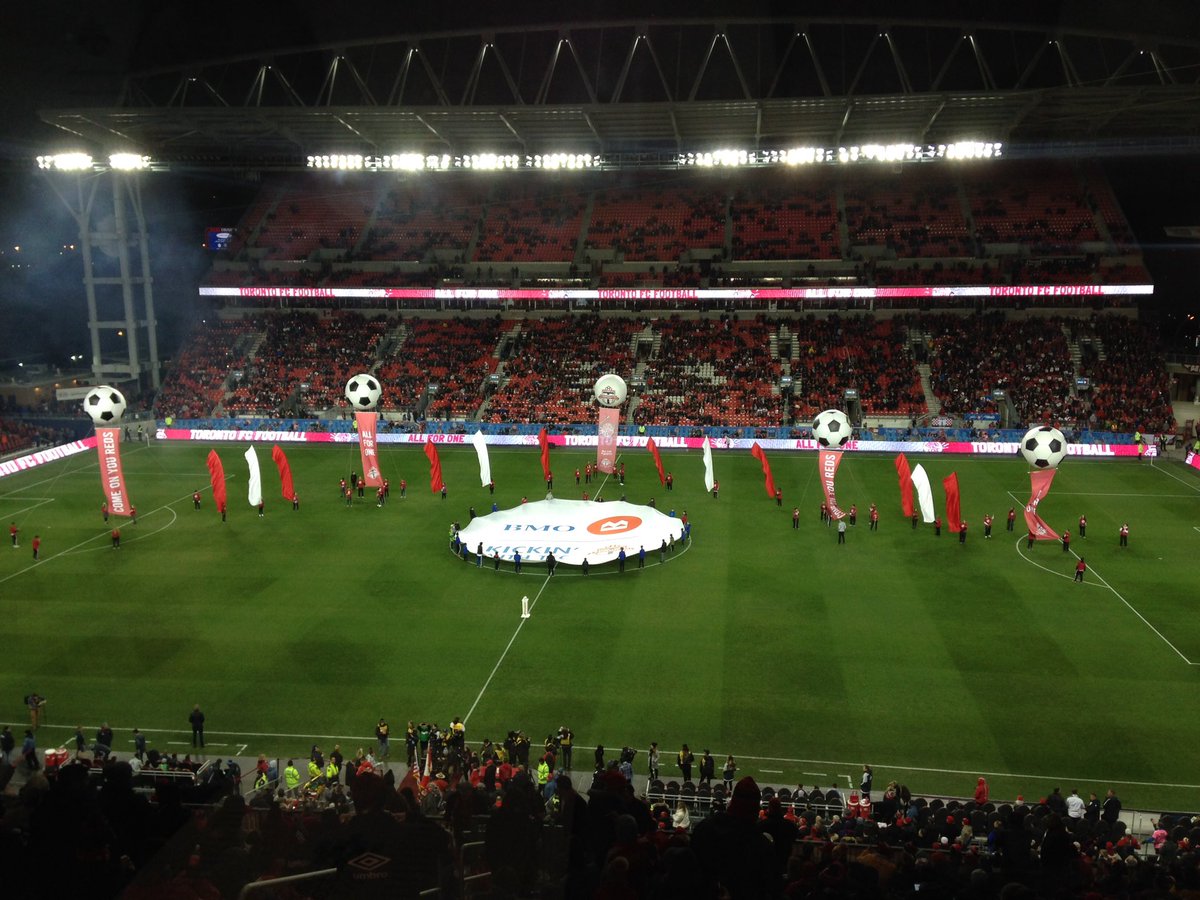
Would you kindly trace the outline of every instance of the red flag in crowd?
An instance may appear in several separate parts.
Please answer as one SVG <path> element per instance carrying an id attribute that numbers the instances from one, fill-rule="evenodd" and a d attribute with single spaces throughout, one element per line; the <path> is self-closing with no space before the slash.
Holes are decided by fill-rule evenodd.
<path id="1" fill-rule="evenodd" d="M 659 449 L 652 438 L 648 438 L 647 449 L 653 457 L 661 484 L 665 485 L 665 477 L 664 468 Z"/>
<path id="2" fill-rule="evenodd" d="M 914 512 L 913 487 L 910 467 L 905 455 L 901 453 L 895 459 L 895 466 L 898 474 L 901 502 L 903 513 L 906 518 L 911 518 Z"/>
<path id="3" fill-rule="evenodd" d="M 216 451 L 211 449 L 207 459 L 207 465 L 210 475 L 210 481 L 215 505 L 218 512 L 224 509 L 227 501 L 225 476 L 222 463 Z"/>
<path id="4" fill-rule="evenodd" d="M 290 502 L 294 500 L 295 494 L 292 474 L 289 462 L 284 452 L 277 444 L 272 447 L 272 458 L 278 469 L 281 481 L 281 488 L 283 499 Z"/>
<path id="5" fill-rule="evenodd" d="M 962 517 L 961 513 L 959 487 L 956 473 L 952 473 L 942 480 L 946 496 L 946 515 L 948 531 L 956 533 L 961 530 Z"/>
<path id="6" fill-rule="evenodd" d="M 551 474 L 550 461 L 550 447 L 546 429 L 542 428 L 538 434 L 538 440 L 541 451 L 541 462 L 544 479 L 549 480 Z"/>
<path id="7" fill-rule="evenodd" d="M 764 481 L 766 493 L 768 497 L 774 499 L 776 491 L 776 487 L 773 478 L 769 462 L 765 453 L 757 441 L 752 444 L 750 452 L 753 457 L 760 461 L 765 481 Z"/>
<path id="8" fill-rule="evenodd" d="M 436 446 L 433 442 L 427 439 L 424 445 L 424 451 L 430 463 L 430 477 L 431 491 L 436 493 L 442 490 L 444 486 L 442 475 L 440 460 Z"/>

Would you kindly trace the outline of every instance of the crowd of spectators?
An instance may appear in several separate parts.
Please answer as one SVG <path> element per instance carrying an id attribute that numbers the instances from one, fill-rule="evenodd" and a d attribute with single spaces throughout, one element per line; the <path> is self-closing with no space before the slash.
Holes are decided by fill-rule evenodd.
<path id="1" fill-rule="evenodd" d="M 72 439 L 70 433 L 60 428 L 50 427 L 16 419 L 11 419 L 0 416 L 0 459 L 21 451 L 57 444 Z"/>
<path id="2" fill-rule="evenodd" d="M 958 196 L 956 182 L 943 176 L 933 177 L 907 171 L 901 176 L 850 179 L 845 187 L 845 216 L 851 247 L 884 247 L 900 258 L 975 256 Z"/>
<path id="3" fill-rule="evenodd" d="M 1073 393 L 1074 371 L 1062 318 L 1006 319 L 1001 312 L 963 317 L 946 314 L 924 316 L 916 323 L 927 335 L 932 390 L 941 403 L 944 415 L 970 418 L 971 413 L 995 414 L 998 408 L 990 393 L 998 388 L 1006 391 L 1022 422 L 1078 427 L 1084 412 L 1083 402 Z"/>
<path id="4" fill-rule="evenodd" d="M 1047 163 L 1034 168 L 1003 164 L 999 167 L 974 168 L 963 174 L 963 185 L 975 226 L 975 243 L 1012 243 L 1028 247 L 1034 254 L 1057 253 L 1087 242 L 1101 241 L 1094 212 L 1095 200 L 1085 189 L 1071 166 L 1059 163 Z"/>
<path id="5" fill-rule="evenodd" d="M 222 401 L 228 377 L 245 365 L 248 344 L 265 330 L 266 324 L 260 316 L 235 319 L 209 318 L 197 327 L 174 364 L 166 372 L 155 406 L 157 414 L 162 417 L 192 418 L 206 416 Z"/>
<path id="6" fill-rule="evenodd" d="M 253 360 L 249 361 L 225 405 L 228 412 L 235 415 L 272 414 L 290 409 L 305 410 L 322 410 L 339 404 L 346 381 L 354 373 L 368 371 L 376 361 L 378 343 L 388 327 L 383 317 L 368 320 L 358 312 L 336 310 L 322 316 L 307 312 L 290 312 L 264 317 L 265 336 Z"/>
<path id="7" fill-rule="evenodd" d="M 434 249 L 454 251 L 461 257 L 477 233 L 487 189 L 474 180 L 447 182 L 437 179 L 421 179 L 408 180 L 386 192 L 358 251 L 358 258 L 421 262 Z"/>
<path id="8" fill-rule="evenodd" d="M 1138 321 L 1110 316 L 1094 316 L 1084 322 L 1074 321 L 1073 327 L 1080 338 L 1082 374 L 1091 379 L 1088 424 L 1094 429 L 1131 432 L 1172 433 L 1176 424 L 1170 399 L 1169 377 L 1162 357 L 1158 350 L 1158 336 Z"/>
<path id="9" fill-rule="evenodd" d="M 845 404 L 844 389 L 858 389 L 862 409 L 866 415 L 919 416 L 927 411 L 919 376 L 907 343 L 905 331 L 892 319 L 877 319 L 871 315 L 818 317 L 810 316 L 791 324 L 792 337 L 793 417 L 807 419 L 823 409 L 842 408 Z"/>
<path id="10" fill-rule="evenodd" d="M 725 246 L 725 199 L 721 194 L 697 188 L 663 187 L 648 184 L 638 187 L 620 187 L 597 191 L 587 234 L 586 249 L 613 249 L 621 253 L 626 261 L 676 261 L 684 251 L 696 248 L 719 249 Z"/>
<path id="11" fill-rule="evenodd" d="M 535 744 L 519 730 L 502 740 L 470 742 L 458 721 L 447 729 L 410 723 L 402 739 L 377 741 L 343 755 L 340 745 L 277 763 L 260 756 L 253 770 L 222 759 L 198 766 L 149 750 L 121 760 L 105 752 L 27 773 L 19 791 L 5 794 L 0 822 L 0 859 L 14 893 L 134 898 L 235 896 L 249 882 L 320 870 L 331 874 L 287 886 L 291 896 L 410 896 L 436 888 L 453 897 L 470 881 L 470 896 L 609 900 L 763 900 L 812 897 L 961 897 L 1023 900 L 1037 896 L 1188 897 L 1200 891 L 1200 815 L 1165 813 L 1154 822 L 1152 834 L 1132 834 L 1116 792 L 1065 795 L 1056 787 L 1029 801 L 993 799 L 983 777 L 969 799 L 924 798 L 896 780 L 874 790 L 866 773 L 862 790 L 771 786 L 737 775 L 737 761 L 681 749 L 650 758 L 631 748 L 581 747 L 565 726 Z"/>
<path id="12" fill-rule="evenodd" d="M 652 327 L 660 343 L 654 358 L 649 361 L 634 418 L 637 423 L 695 426 L 717 425 L 750 426 L 781 424 L 784 405 L 779 385 L 782 368 L 779 358 L 771 355 L 771 335 L 779 327 L 764 316 L 743 320 L 734 315 L 723 315 L 716 319 L 684 319 L 678 316 L 653 321 Z"/>
<path id="13" fill-rule="evenodd" d="M 494 371 L 498 360 L 495 355 L 504 325 L 499 316 L 484 318 L 469 318 L 464 316 L 452 319 L 430 319 L 410 317 L 403 320 L 404 341 L 393 343 L 376 373 L 385 389 L 381 408 L 385 410 L 417 410 L 429 384 L 436 382 L 438 389 L 425 410 L 426 418 L 447 417 L 473 418 L 483 401 L 482 380 Z"/>
<path id="14" fill-rule="evenodd" d="M 538 190 L 527 180 L 500 185 L 490 199 L 483 221 L 474 259 L 481 261 L 531 262 L 573 260 L 581 231 L 582 215 L 586 205 L 586 195 L 578 191 L 558 191 L 550 194 L 544 189 Z"/>
<path id="15" fill-rule="evenodd" d="M 749 183 L 738 188 L 732 197 L 729 213 L 733 230 L 732 244 L 733 258 L 749 260 L 778 259 L 838 259 L 842 257 L 834 192 L 826 185 L 791 185 L 783 187 L 757 183 Z"/>
<path id="16" fill-rule="evenodd" d="M 519 333 L 511 343 L 504 366 L 505 383 L 490 400 L 486 420 L 492 422 L 542 422 L 558 424 L 586 422 L 595 418 L 594 383 L 600 375 L 612 371 L 630 373 L 634 367 L 633 339 L 635 334 L 643 329 L 644 322 L 633 317 L 603 317 L 593 314 L 536 320 L 523 320 Z"/>

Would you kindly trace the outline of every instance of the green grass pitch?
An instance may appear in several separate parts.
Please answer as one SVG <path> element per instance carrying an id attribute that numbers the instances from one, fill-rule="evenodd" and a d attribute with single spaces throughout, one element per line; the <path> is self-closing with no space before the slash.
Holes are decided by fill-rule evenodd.
<path id="1" fill-rule="evenodd" d="M 573 727 L 580 745 L 712 749 L 768 783 L 845 784 L 869 761 L 880 785 L 897 778 L 917 791 L 969 794 L 979 773 L 988 775 L 995 796 L 1116 787 L 1127 804 L 1179 809 L 1200 807 L 1192 749 L 1200 742 L 1200 719 L 1193 712 L 1200 671 L 1200 623 L 1192 607 L 1200 543 L 1200 477 L 1178 463 L 1066 461 L 1041 512 L 1059 530 L 1088 515 L 1088 539 L 1072 541 L 1090 566 L 1084 586 L 1072 583 L 1075 559 L 1050 542 L 1028 550 L 1003 524 L 1006 512 L 1029 496 L 1024 464 L 1014 459 L 922 458 L 941 503 L 940 478 L 958 471 L 969 543 L 902 519 L 891 455 L 847 454 L 838 476 L 839 502 L 861 511 L 844 547 L 820 521 L 815 454 L 770 455 L 784 508 L 765 497 L 758 463 L 745 452 L 715 454 L 721 499 L 705 494 L 699 453 L 664 454 L 677 488 L 666 494 L 645 451 L 625 452 L 628 500 L 689 511 L 694 542 L 665 565 L 581 576 L 566 567 L 549 583 L 540 564 L 517 576 L 458 562 L 447 552 L 448 523 L 491 508 L 471 450 L 441 448 L 449 500 L 428 492 L 428 466 L 420 448 L 383 449 L 382 462 L 394 495 L 383 510 L 368 498 L 348 509 L 337 497 L 337 479 L 358 468 L 356 447 L 287 447 L 303 506 L 297 513 L 280 500 L 268 446 L 259 446 L 269 504 L 262 521 L 245 502 L 244 447 L 218 446 L 230 479 L 230 520 L 221 524 L 207 488 L 206 445 L 127 447 L 124 468 L 141 516 L 116 553 L 101 520 L 96 458 L 90 453 L 0 481 L 0 521 L 21 527 L 21 549 L 0 548 L 0 719 L 23 724 L 22 696 L 35 689 L 50 699 L 40 743 L 65 742 L 75 724 L 113 723 L 122 750 L 137 725 L 159 746 L 188 739 L 187 712 L 198 702 L 207 712 L 212 752 L 302 754 L 312 742 L 357 749 L 382 714 L 399 734 L 406 719 L 439 721 L 466 715 L 472 742 L 520 727 L 536 742 L 563 723 Z M 502 507 L 542 496 L 538 452 L 492 449 L 496 499 Z M 555 449 L 558 496 L 579 496 L 567 476 L 588 454 Z M 871 501 L 881 508 L 880 530 L 869 533 L 864 512 Z M 536 599 L 533 616 L 520 625 L 520 596 Z M 34 566 L 29 546 L 35 532 L 43 537 L 42 561 Z M 1117 548 L 1120 522 L 1132 525 L 1131 547 Z M 993 539 L 983 540 L 982 517 L 997 516 Z M 799 530 L 790 528 L 793 504 L 803 512 Z M 396 496 L 401 476 L 410 482 L 407 500 Z M 615 500 L 622 490 L 610 479 L 603 494 Z M 204 508 L 192 509 L 191 492 L 200 488 Z"/>

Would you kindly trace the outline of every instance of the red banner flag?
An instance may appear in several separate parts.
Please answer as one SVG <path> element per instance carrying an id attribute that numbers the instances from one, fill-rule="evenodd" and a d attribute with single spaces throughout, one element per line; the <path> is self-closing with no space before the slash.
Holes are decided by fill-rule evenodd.
<path id="1" fill-rule="evenodd" d="M 914 512 L 913 487 L 910 467 L 905 455 L 901 453 L 895 459 L 895 466 L 898 474 L 902 510 L 905 518 L 911 518 Z"/>
<path id="2" fill-rule="evenodd" d="M 295 498 L 295 494 L 292 474 L 289 462 L 284 452 L 277 444 L 272 447 L 272 458 L 278 470 L 281 481 L 282 498 L 291 503 Z"/>
<path id="3" fill-rule="evenodd" d="M 959 487 L 956 473 L 952 473 L 942 480 L 946 496 L 946 515 L 948 531 L 956 533 L 961 530 L 962 517 L 961 513 Z"/>
<path id="4" fill-rule="evenodd" d="M 598 425 L 597 470 L 612 475 L 616 469 L 617 443 L 620 420 L 620 414 L 619 409 L 601 406 L 598 410 Z"/>
<path id="5" fill-rule="evenodd" d="M 835 496 L 835 478 L 842 456 L 842 450 L 819 449 L 819 473 L 830 516 L 835 519 L 842 519 L 847 514 L 838 507 Z"/>
<path id="6" fill-rule="evenodd" d="M 1037 540 L 1060 540 L 1059 536 L 1043 520 L 1037 512 L 1038 506 L 1041 501 L 1048 494 L 1057 469 L 1044 469 L 1030 471 L 1031 489 L 1031 497 L 1024 509 L 1024 515 L 1029 533 Z"/>
<path id="7" fill-rule="evenodd" d="M 210 474 L 210 481 L 215 505 L 219 513 L 224 512 L 227 500 L 225 476 L 222 463 L 216 451 L 211 449 L 207 459 L 207 467 Z"/>
<path id="8" fill-rule="evenodd" d="M 660 483 L 664 485 L 666 481 L 665 477 L 664 468 L 659 450 L 652 437 L 647 440 L 647 449 L 651 454 L 655 463 Z"/>
<path id="9" fill-rule="evenodd" d="M 538 434 L 538 440 L 541 451 L 541 463 L 543 471 L 544 479 L 549 480 L 551 476 L 550 459 L 550 446 L 546 429 L 542 428 Z"/>
<path id="10" fill-rule="evenodd" d="M 125 484 L 120 456 L 120 429 L 116 427 L 96 427 L 96 444 L 98 453 L 103 492 L 111 515 L 127 517 L 131 515 L 132 505 Z"/>
<path id="11" fill-rule="evenodd" d="M 356 411 L 355 417 L 359 439 L 363 481 L 369 486 L 378 488 L 382 486 L 383 482 L 378 460 L 377 433 L 377 413 L 372 411 L 364 412 Z"/>
<path id="12" fill-rule="evenodd" d="M 756 440 L 752 445 L 750 452 L 753 457 L 760 461 L 764 477 L 765 489 L 768 497 L 774 499 L 776 491 L 776 487 L 773 478 L 769 462 L 765 453 Z"/>
<path id="13" fill-rule="evenodd" d="M 427 439 L 424 445 L 424 451 L 430 463 L 430 477 L 431 491 L 435 493 L 441 491 L 444 487 L 440 460 L 436 446 L 433 442 Z"/>

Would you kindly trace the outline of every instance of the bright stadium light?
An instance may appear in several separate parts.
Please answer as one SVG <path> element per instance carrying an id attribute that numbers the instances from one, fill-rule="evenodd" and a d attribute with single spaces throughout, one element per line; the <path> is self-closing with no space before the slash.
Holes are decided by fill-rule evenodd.
<path id="1" fill-rule="evenodd" d="M 548 154 L 537 154 L 525 157 L 525 167 L 548 169 L 585 169 L 594 167 L 599 158 L 591 154 L 550 153 Z"/>
<path id="2" fill-rule="evenodd" d="M 109 165 L 112 169 L 126 171 L 145 169 L 149 167 L 150 163 L 150 157 L 145 155 L 133 153 L 122 152 L 110 154 L 109 159 Z"/>
<path id="3" fill-rule="evenodd" d="M 360 170 L 364 168 L 364 157 L 360 154 L 325 154 L 321 155 L 311 155 L 307 157 L 307 168 L 346 170 Z"/>
<path id="4" fill-rule="evenodd" d="M 81 152 L 72 152 L 38 156 L 37 163 L 40 169 L 63 171 L 80 171 L 93 168 L 93 159 L 89 154 Z"/>

